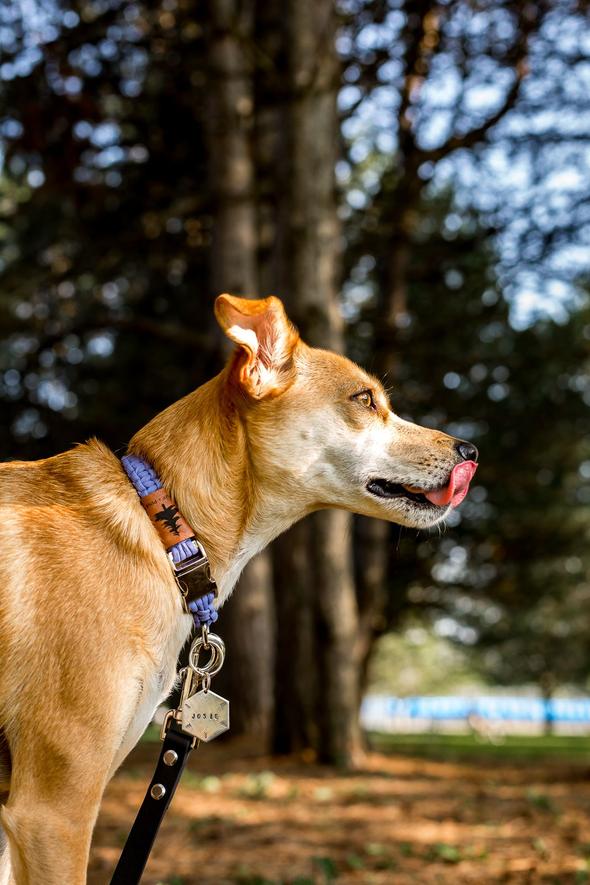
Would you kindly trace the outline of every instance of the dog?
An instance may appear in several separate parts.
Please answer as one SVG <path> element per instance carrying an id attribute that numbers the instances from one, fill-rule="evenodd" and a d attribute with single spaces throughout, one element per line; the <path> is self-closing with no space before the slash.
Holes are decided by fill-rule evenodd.
<path id="1" fill-rule="evenodd" d="M 3 805 L 0 818 L 9 845 L 3 855 L 4 881 L 25 885 L 80 885 L 85 882 L 91 836 L 105 784 L 136 742 L 175 683 L 177 658 L 191 631 L 192 619 L 185 611 L 167 553 L 116 455 L 94 438 L 68 452 L 37 462 L 11 462 L 0 465 L 0 714 Z M 279 298 L 251 300 L 221 294 L 215 304 L 216 319 L 236 347 L 223 372 L 159 414 L 132 438 L 128 452 L 149 461 L 207 552 L 221 603 L 228 597 L 247 561 L 296 521 L 321 508 L 338 508 L 424 530 L 437 524 L 464 498 L 476 465 L 477 451 L 472 444 L 396 417 L 378 380 L 341 355 L 307 346 L 289 320 Z"/>

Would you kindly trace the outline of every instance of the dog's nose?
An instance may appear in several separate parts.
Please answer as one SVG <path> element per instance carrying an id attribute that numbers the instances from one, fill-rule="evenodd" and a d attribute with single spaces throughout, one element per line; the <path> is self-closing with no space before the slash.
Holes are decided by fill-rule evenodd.
<path id="1" fill-rule="evenodd" d="M 464 441 L 460 441 L 455 446 L 456 449 L 460 456 L 466 461 L 477 461 L 478 457 L 478 449 L 471 443 Z"/>

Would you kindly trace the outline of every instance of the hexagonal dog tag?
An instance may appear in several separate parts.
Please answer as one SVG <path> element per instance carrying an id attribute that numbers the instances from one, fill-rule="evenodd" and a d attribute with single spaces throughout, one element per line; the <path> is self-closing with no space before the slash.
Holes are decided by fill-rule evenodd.
<path id="1" fill-rule="evenodd" d="M 184 702 L 182 712 L 182 729 L 198 739 L 206 742 L 210 741 L 225 731 L 229 729 L 229 702 L 224 698 L 209 689 L 199 691 Z"/>

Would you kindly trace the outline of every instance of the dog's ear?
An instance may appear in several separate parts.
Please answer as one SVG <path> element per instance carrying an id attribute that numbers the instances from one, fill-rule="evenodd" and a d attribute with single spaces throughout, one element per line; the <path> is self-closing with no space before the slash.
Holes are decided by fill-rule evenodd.
<path id="1" fill-rule="evenodd" d="M 292 355 L 300 336 L 288 319 L 281 301 L 273 296 L 264 299 L 254 300 L 223 294 L 216 299 L 215 306 L 216 317 L 225 334 L 239 346 L 234 365 L 239 382 L 250 396 L 259 399 L 278 394 L 288 387 L 293 379 L 294 372 Z"/>

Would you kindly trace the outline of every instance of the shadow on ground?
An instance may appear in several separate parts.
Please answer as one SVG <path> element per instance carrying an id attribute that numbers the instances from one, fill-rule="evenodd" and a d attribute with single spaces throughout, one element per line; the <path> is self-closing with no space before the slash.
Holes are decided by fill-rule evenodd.
<path id="1" fill-rule="evenodd" d="M 255 757 L 246 747 L 230 743 L 201 747 L 193 756 L 157 842 L 142 885 L 320 885 L 334 883 L 361 885 L 453 883 L 590 883 L 590 782 L 588 760 L 505 760 L 495 755 L 452 761 L 370 753 L 362 770 L 349 775 L 288 760 Z M 157 744 L 141 744 L 113 780 L 105 795 L 93 843 L 89 885 L 106 885 L 150 777 L 159 748 Z"/>

